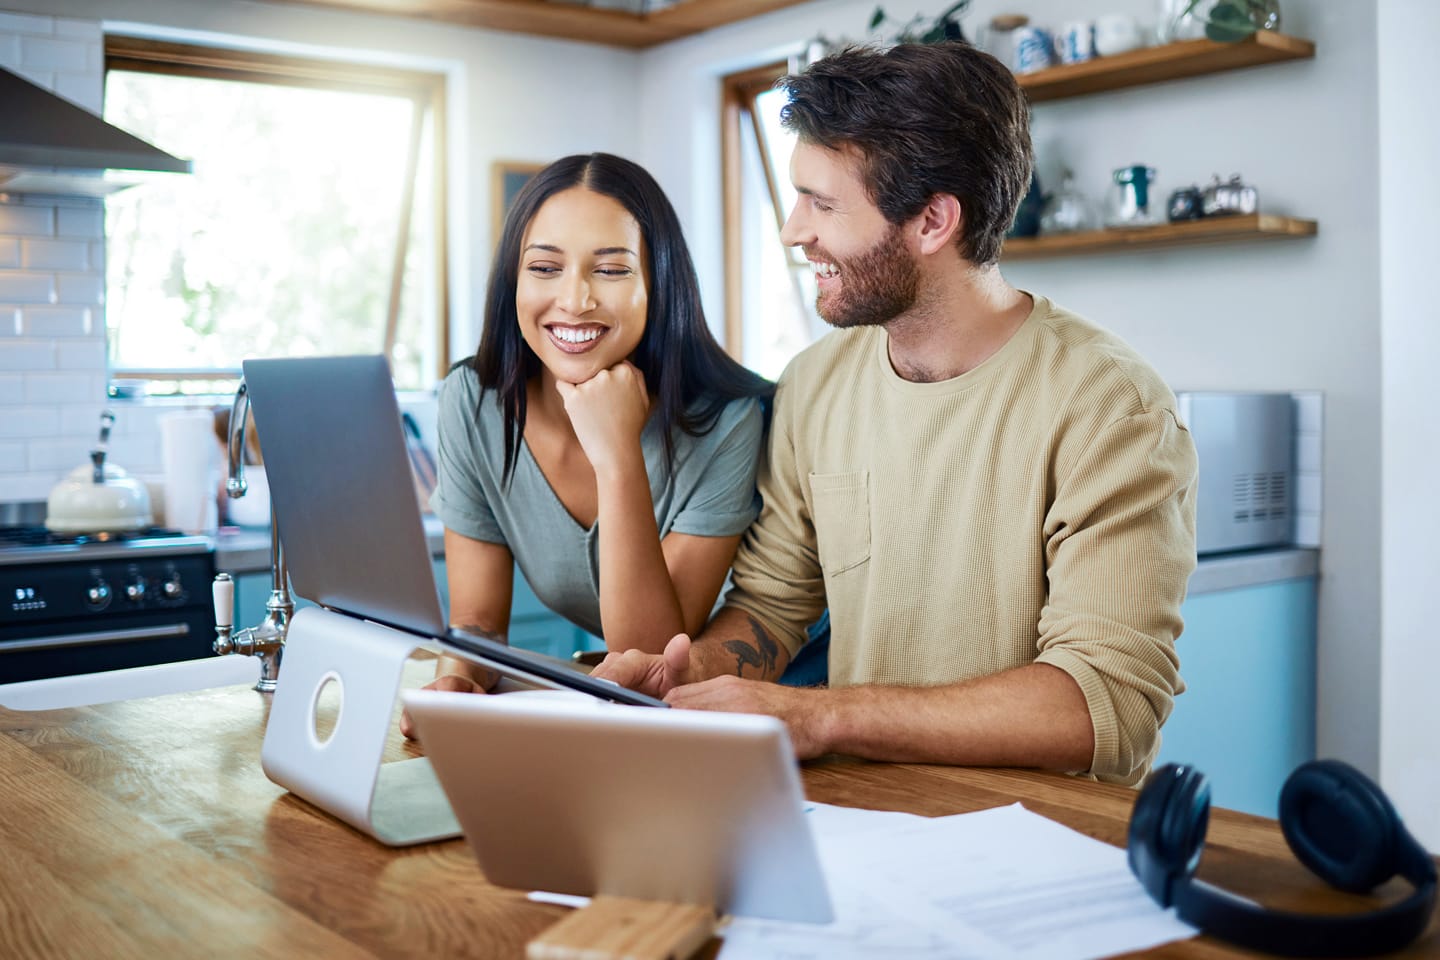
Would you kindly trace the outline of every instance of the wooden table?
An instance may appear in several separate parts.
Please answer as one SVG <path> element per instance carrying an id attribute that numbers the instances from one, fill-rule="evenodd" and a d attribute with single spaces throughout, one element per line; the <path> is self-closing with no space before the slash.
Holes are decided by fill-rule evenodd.
<path id="1" fill-rule="evenodd" d="M 488 885 L 462 840 L 397 850 L 384 847 L 284 792 L 265 778 L 258 763 L 269 697 L 238 687 L 85 708 L 0 715 L 0 957 L 137 957 L 521 957 L 525 942 L 565 915 L 564 908 L 528 902 L 523 893 Z M 1039 772 L 829 761 L 807 764 L 802 773 L 808 797 L 823 802 L 940 816 L 1015 802 L 1108 843 L 1123 845 L 1134 793 L 1125 789 Z M 1375 901 L 1333 892 L 1292 859 L 1274 821 L 1217 809 L 1201 875 L 1275 907 L 1338 912 L 1372 907 Z M 1145 955 L 1160 958 L 1253 957 L 1202 938 L 1165 945 Z M 1440 930 L 1433 920 L 1425 938 L 1399 957 L 1440 957 Z M 389 760 L 418 754 L 396 733 L 389 747 Z M 1393 899 L 1409 888 L 1394 880 L 1380 895 Z M 419 663 L 406 685 L 419 685 L 430 668 Z"/>

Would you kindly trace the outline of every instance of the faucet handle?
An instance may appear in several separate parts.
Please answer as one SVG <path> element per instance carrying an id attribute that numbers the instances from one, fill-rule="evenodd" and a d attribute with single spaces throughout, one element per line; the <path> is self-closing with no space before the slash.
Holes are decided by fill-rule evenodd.
<path id="1" fill-rule="evenodd" d="M 215 578 L 212 585 L 212 595 L 217 628 L 223 628 L 227 630 L 233 626 L 234 592 L 234 582 L 229 573 L 220 573 Z"/>

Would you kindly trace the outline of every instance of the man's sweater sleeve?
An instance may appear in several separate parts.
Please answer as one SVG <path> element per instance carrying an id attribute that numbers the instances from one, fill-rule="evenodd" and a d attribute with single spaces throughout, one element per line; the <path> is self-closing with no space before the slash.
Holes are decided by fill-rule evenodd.
<path id="1" fill-rule="evenodd" d="M 1159 750 L 1159 729 L 1172 710 L 1174 696 L 1183 691 L 1175 645 L 1182 628 L 1180 607 L 1196 561 L 1194 503 L 1197 464 L 1193 442 L 1172 409 L 1156 408 L 1115 420 L 1078 445 L 1071 464 L 1057 468 L 1057 492 L 1044 527 L 1049 597 L 1039 621 L 1039 661 L 1070 673 L 1085 695 L 1094 728 L 1095 749 L 1090 773 L 1103 780 L 1134 784 Z"/>
<path id="2" fill-rule="evenodd" d="M 736 607 L 757 618 L 793 657 L 805 640 L 805 631 L 825 609 L 825 587 L 817 553 L 815 533 L 805 495 L 807 478 L 802 476 L 797 461 L 794 433 L 797 395 L 791 367 L 777 384 L 771 428 L 756 482 L 763 503 L 759 516 L 745 533 L 732 568 L 732 587 L 726 596 L 726 605 Z"/>

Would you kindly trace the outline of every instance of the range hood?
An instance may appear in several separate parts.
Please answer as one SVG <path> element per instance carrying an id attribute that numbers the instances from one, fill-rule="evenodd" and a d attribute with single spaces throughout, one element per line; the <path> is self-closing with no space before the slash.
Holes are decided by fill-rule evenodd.
<path id="1" fill-rule="evenodd" d="M 193 165 L 107 123 L 101 118 L 4 68 L 0 68 L 0 193 L 40 193 L 99 197 L 139 182 L 110 179 L 104 175 L 107 170 L 190 173 Z"/>

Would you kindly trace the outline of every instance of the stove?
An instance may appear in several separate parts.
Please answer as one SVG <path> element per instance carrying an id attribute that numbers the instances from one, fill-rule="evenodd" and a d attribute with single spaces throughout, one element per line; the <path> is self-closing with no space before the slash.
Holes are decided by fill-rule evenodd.
<path id="1" fill-rule="evenodd" d="M 127 668 L 210 656 L 215 627 L 210 585 L 215 575 L 213 540 L 156 527 L 122 535 L 59 535 L 38 526 L 0 527 L 0 683 Z"/>

